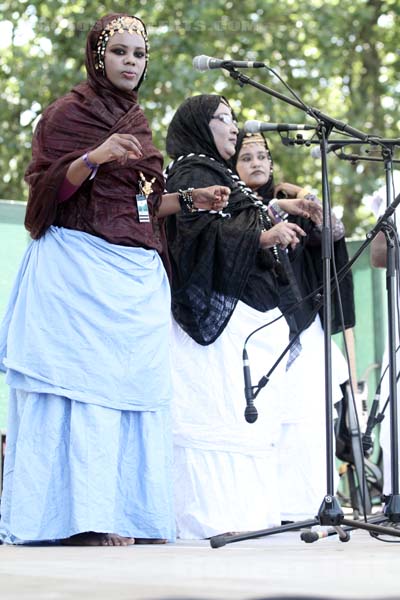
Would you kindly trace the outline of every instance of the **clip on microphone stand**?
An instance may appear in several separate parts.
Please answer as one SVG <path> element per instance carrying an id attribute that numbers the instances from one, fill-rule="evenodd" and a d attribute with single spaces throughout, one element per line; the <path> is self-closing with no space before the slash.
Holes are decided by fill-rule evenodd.
<path id="1" fill-rule="evenodd" d="M 345 519 L 340 504 L 335 496 L 333 462 L 333 427 L 332 384 L 331 329 L 331 245 L 329 195 L 327 160 L 328 146 L 327 141 L 330 133 L 334 129 L 347 133 L 364 142 L 371 141 L 368 135 L 342 122 L 332 118 L 317 109 L 308 107 L 253 80 L 231 67 L 225 66 L 231 77 L 237 81 L 241 87 L 248 84 L 302 110 L 317 120 L 317 134 L 320 141 L 321 156 L 323 217 L 322 236 L 323 282 L 324 306 L 323 315 L 324 321 L 325 389 L 326 438 L 327 493 L 323 499 L 317 515 L 314 519 L 307 520 L 258 531 L 230 536 L 219 535 L 210 538 L 210 547 L 217 548 L 227 544 L 276 534 L 317 525 L 332 526 L 343 542 L 348 541 L 351 537 L 340 525 L 345 525 L 352 528 L 366 529 L 377 534 L 388 534 L 400 537 L 400 530 L 389 528 L 374 524 Z M 396 497 L 395 506 L 400 508 L 400 500 L 397 486 L 395 493 Z M 392 430 L 397 424 L 397 417 L 392 422 Z M 400 509 L 397 516 L 400 522 Z M 391 521 L 394 514 L 391 509 Z M 395 416 L 398 414 L 394 408 Z"/>

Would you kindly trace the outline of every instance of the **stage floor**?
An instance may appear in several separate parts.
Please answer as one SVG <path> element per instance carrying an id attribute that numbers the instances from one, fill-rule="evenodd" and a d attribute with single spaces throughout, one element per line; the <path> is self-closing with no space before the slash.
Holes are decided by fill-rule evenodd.
<path id="1" fill-rule="evenodd" d="M 399 569 L 399 546 L 374 540 L 366 531 L 351 532 L 350 542 L 342 543 L 335 535 L 308 545 L 301 541 L 298 532 L 284 533 L 261 539 L 236 543 L 217 549 L 211 549 L 207 541 L 182 541 L 166 546 L 135 546 L 124 548 L 69 548 L 57 546 L 35 547 L 0 546 L 0 596 L 2 600 L 33 598 L 50 599 L 78 598 L 155 600 L 160 599 L 265 599 L 275 596 L 299 596 L 303 598 L 352 598 L 367 599 L 400 598 Z"/>

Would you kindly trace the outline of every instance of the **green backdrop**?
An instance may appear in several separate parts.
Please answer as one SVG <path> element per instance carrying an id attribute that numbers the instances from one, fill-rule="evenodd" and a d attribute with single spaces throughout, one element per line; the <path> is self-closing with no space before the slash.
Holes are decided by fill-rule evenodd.
<path id="1" fill-rule="evenodd" d="M 376 364 L 380 365 L 385 339 L 386 321 L 385 323 L 386 307 L 384 276 L 384 271 L 370 268 L 369 252 L 362 255 L 353 268 L 354 279 L 357 322 L 355 330 L 355 341 L 357 372 L 358 378 L 362 377 L 371 365 Z M 8 297 L 20 260 L 29 238 L 23 226 L 23 222 L 25 207 L 24 203 L 0 201 L 0 312 L 3 316 Z M 6 427 L 7 388 L 4 381 L 4 375 L 0 373 L 0 429 Z M 368 376 L 369 393 L 370 399 L 373 394 L 379 374 L 379 368 L 370 369 Z M 350 240 L 348 243 L 350 256 L 356 251 L 362 242 L 357 240 Z M 335 339 L 342 348 L 341 336 L 337 335 Z"/>
<path id="2" fill-rule="evenodd" d="M 7 304 L 8 298 L 19 263 L 29 238 L 27 233 L 23 226 L 25 210 L 25 203 L 5 201 L 0 201 L 0 314 L 2 319 Z M 6 424 L 6 414 L 8 391 L 4 381 L 4 374 L 0 372 L 0 429 L 5 428 Z"/>

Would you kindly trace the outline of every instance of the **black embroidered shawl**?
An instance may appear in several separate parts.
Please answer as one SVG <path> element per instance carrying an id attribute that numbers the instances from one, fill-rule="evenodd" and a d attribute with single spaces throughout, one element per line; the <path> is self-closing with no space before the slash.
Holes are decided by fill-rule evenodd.
<path id="1" fill-rule="evenodd" d="M 221 158 L 216 147 L 208 124 L 220 102 L 227 102 L 220 96 L 206 95 L 190 98 L 181 105 L 171 122 L 167 137 L 167 151 L 175 161 L 167 170 L 167 191 L 172 192 L 190 187 L 204 187 L 217 184 L 228 186 L 232 190 L 225 217 L 208 212 L 181 213 L 168 219 L 167 234 L 172 265 L 172 306 L 174 317 L 184 330 L 199 344 L 208 345 L 215 341 L 226 326 L 237 302 L 241 300 L 259 310 L 265 311 L 277 306 L 279 298 L 278 274 L 272 252 L 259 249 L 259 240 L 262 227 L 260 220 L 260 210 L 253 195 L 242 188 L 232 176 L 228 163 Z"/>

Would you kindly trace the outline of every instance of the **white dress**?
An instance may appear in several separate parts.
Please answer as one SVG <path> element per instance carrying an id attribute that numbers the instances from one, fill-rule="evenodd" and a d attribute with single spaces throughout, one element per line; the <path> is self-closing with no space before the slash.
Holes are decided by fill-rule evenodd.
<path id="1" fill-rule="evenodd" d="M 319 316 L 300 336 L 302 349 L 299 355 L 286 373 L 281 416 L 282 422 L 281 436 L 279 446 L 279 489 L 282 520 L 302 520 L 315 517 L 327 491 L 326 467 L 325 379 L 324 362 L 324 334 Z M 331 349 L 332 359 L 332 401 L 333 405 L 343 397 L 339 386 L 349 378 L 347 364 L 337 345 L 332 341 Z M 338 482 L 338 474 L 334 469 L 335 489 Z"/>
<path id="2" fill-rule="evenodd" d="M 178 537 L 189 539 L 204 538 L 228 531 L 251 531 L 280 525 L 281 520 L 301 520 L 314 517 L 326 493 L 325 406 L 323 331 L 319 318 L 301 335 L 302 351 L 286 372 L 286 356 L 271 376 L 270 380 L 255 400 L 259 415 L 255 424 L 248 424 L 244 418 L 245 405 L 242 354 L 244 340 L 251 331 L 281 314 L 278 308 L 262 314 L 239 301 L 225 331 L 213 344 L 206 346 L 197 345 L 174 321 L 172 335 L 173 384 L 174 388 L 173 416 L 175 506 Z M 253 386 L 268 372 L 288 342 L 289 331 L 285 319 L 281 318 L 252 337 L 247 346 Z M 332 343 L 333 403 L 341 399 L 340 383 L 348 378 L 347 365 L 337 346 Z"/>
<path id="3" fill-rule="evenodd" d="M 244 417 L 245 403 L 242 361 L 243 343 L 249 333 L 259 326 L 272 320 L 281 314 L 277 308 L 262 314 L 239 301 L 225 330 L 213 344 L 206 346 L 198 345 L 174 322 L 172 334 L 172 358 L 174 391 L 173 414 L 175 504 L 178 537 L 190 539 L 209 537 L 223 532 L 253 530 L 279 525 L 281 520 L 278 487 L 278 444 L 281 433 L 281 403 L 286 360 L 282 361 L 255 401 L 259 415 L 256 423 L 248 424 Z M 288 328 L 285 319 L 281 318 L 252 337 L 247 346 L 253 385 L 257 384 L 262 375 L 266 374 L 288 342 Z"/>

